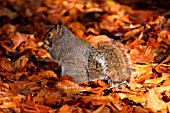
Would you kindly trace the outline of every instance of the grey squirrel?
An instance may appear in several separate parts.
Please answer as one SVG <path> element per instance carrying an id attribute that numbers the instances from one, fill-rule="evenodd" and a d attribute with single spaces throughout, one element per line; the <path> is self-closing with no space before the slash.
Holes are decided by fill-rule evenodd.
<path id="1" fill-rule="evenodd" d="M 107 80 L 109 84 L 109 85 L 113 85 L 115 83 L 120 83 L 124 81 L 129 81 L 131 73 L 131 62 L 129 57 L 126 51 L 122 46 L 121 44 L 116 44 L 112 42 L 104 42 L 98 43 L 96 47 L 94 47 L 91 43 L 84 39 L 80 38 L 76 36 L 63 24 L 58 24 L 48 32 L 45 38 L 44 43 L 43 45 L 46 50 L 48 50 L 51 55 L 59 64 L 61 66 L 62 76 L 66 75 L 70 75 L 75 81 L 78 84 L 85 82 L 92 81 L 98 79 Z"/>

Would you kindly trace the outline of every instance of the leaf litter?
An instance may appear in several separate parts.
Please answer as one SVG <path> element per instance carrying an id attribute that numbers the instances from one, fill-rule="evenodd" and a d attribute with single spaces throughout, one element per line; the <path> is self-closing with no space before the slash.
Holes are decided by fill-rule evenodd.
<path id="1" fill-rule="evenodd" d="M 161 112 L 165 113 L 170 111 L 170 90 L 169 92 L 170 70 L 170 19 L 167 17 L 161 16 L 159 12 L 148 10 L 137 10 L 125 5 L 120 4 L 111 0 L 102 1 L 84 0 L 80 1 L 76 0 L 41 0 L 37 1 L 17 0 L 8 0 L 4 1 L 1 1 L 2 6 L 0 9 L 0 65 L 0 112 L 10 113 L 14 112 L 18 113 L 22 112 L 33 113 L 53 113 L 57 112 L 62 113 L 71 113 L 75 112 L 86 113 L 100 113 L 105 112 L 109 113 L 116 112 L 125 113 L 129 112 L 134 113 L 138 113 Z M 132 66 L 133 70 L 130 87 L 118 88 L 120 87 L 109 88 L 105 82 L 98 80 L 78 85 L 73 82 L 70 76 L 60 77 L 61 70 L 57 62 L 53 60 L 48 52 L 41 47 L 43 40 L 47 31 L 59 22 L 63 22 L 76 35 L 89 41 L 94 45 L 98 42 L 103 41 L 108 41 L 112 39 L 122 43 L 128 51 L 132 61 Z"/>

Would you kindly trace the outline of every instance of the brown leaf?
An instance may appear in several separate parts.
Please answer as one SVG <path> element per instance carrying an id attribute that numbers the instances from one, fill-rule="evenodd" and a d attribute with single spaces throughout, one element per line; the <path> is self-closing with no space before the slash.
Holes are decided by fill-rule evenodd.
<path id="1" fill-rule="evenodd" d="M 28 38 L 26 42 L 25 46 L 29 46 L 35 48 L 39 47 L 38 46 L 38 44 L 37 43 L 34 35 L 28 35 Z M 26 35 L 28 34 L 23 34 Z"/>
<path id="2" fill-rule="evenodd" d="M 129 31 L 124 34 L 124 37 L 128 38 L 126 37 L 132 37 L 140 33 L 144 28 L 145 27 L 139 27 L 141 28 L 137 28 Z"/>
<path id="3" fill-rule="evenodd" d="M 19 90 L 18 86 L 16 84 L 12 83 L 8 85 L 10 86 L 10 88 L 14 94 L 17 94 Z"/>
<path id="4" fill-rule="evenodd" d="M 154 38 L 150 37 L 147 42 L 147 46 L 149 46 L 155 49 L 159 49 L 160 45 L 161 46 L 159 42 Z"/>
<path id="5" fill-rule="evenodd" d="M 146 81 L 143 83 L 150 83 L 155 84 L 159 84 L 163 81 L 168 79 L 170 76 L 169 74 L 163 74 L 163 76 L 155 79 L 144 80 Z"/>
<path id="6" fill-rule="evenodd" d="M 30 81 L 14 81 L 14 83 L 18 88 L 21 91 L 21 89 L 35 90 L 35 88 L 37 88 L 39 86 L 37 83 L 37 82 L 30 82 Z M 24 91 L 24 90 L 23 91 Z M 26 91 L 26 90 L 25 90 Z"/>
<path id="7" fill-rule="evenodd" d="M 62 97 L 61 91 L 59 91 L 53 88 L 42 88 L 39 90 L 38 91 L 37 96 L 36 94 L 33 98 L 33 101 L 36 103 L 50 105 L 55 105 L 55 103 L 60 102 L 57 104 L 60 104 Z"/>
<path id="8" fill-rule="evenodd" d="M 92 33 L 96 35 L 99 35 L 99 31 L 97 29 L 93 28 L 88 28 L 86 31 L 86 33 Z"/>
<path id="9" fill-rule="evenodd" d="M 170 103 L 170 102 L 166 102 L 162 100 L 159 96 L 159 94 L 160 96 L 162 92 L 168 92 L 169 94 L 170 90 L 170 86 L 164 86 L 166 87 L 162 87 L 151 89 L 149 91 L 146 95 L 147 102 L 146 103 L 146 108 L 148 108 L 152 110 L 153 112 L 157 112 L 160 111 L 165 113 L 169 112 L 167 110 L 169 109 Z"/>
<path id="10" fill-rule="evenodd" d="M 147 10 L 143 11 L 144 10 L 134 10 L 129 16 L 129 18 L 139 23 L 142 23 L 143 24 L 147 22 L 148 21 L 152 20 L 159 15 L 155 14 L 157 13 L 152 11 Z"/>
<path id="11" fill-rule="evenodd" d="M 105 35 L 91 36 L 91 35 L 86 38 L 91 44 L 92 42 L 92 45 L 96 46 L 98 44 L 96 43 L 104 42 L 108 42 L 113 40 L 111 39 Z"/>
<path id="12" fill-rule="evenodd" d="M 164 76 L 169 76 L 169 78 L 166 79 L 163 84 L 165 86 L 170 86 L 170 78 L 170 74 L 166 73 L 163 73 Z"/>
<path id="13" fill-rule="evenodd" d="M 23 71 L 24 72 L 16 72 L 16 74 L 11 74 L 13 75 L 9 78 L 11 78 L 17 81 L 20 80 L 21 80 L 21 78 L 23 79 L 22 80 L 25 78 L 26 79 L 28 77 L 25 76 L 30 75 L 29 74 L 28 70 L 27 72 Z M 25 77 L 23 77 L 22 78 L 23 74 Z"/>
<path id="14" fill-rule="evenodd" d="M 80 29 L 76 29 L 75 31 L 75 35 L 81 38 L 85 37 L 84 36 L 84 31 L 83 31 Z"/>
<path id="15" fill-rule="evenodd" d="M 33 81 L 33 82 L 42 80 L 43 78 L 43 77 L 36 74 L 33 74 L 33 75 L 29 77 L 29 81 Z"/>
<path id="16" fill-rule="evenodd" d="M 50 52 L 48 52 L 44 49 L 39 49 L 37 54 L 39 54 L 37 55 L 41 58 L 46 58 L 47 57 L 52 59 L 51 55 L 48 53 Z"/>
<path id="17" fill-rule="evenodd" d="M 111 113 L 110 109 L 104 104 L 100 106 L 97 110 L 93 111 L 93 113 Z"/>
<path id="18" fill-rule="evenodd" d="M 15 34 L 10 35 L 10 37 L 13 42 L 14 46 L 11 51 L 15 52 L 17 47 L 19 47 L 21 43 L 22 43 L 26 41 L 27 41 L 27 40 L 29 36 L 29 35 L 18 33 L 20 32 L 16 32 Z"/>
<path id="19" fill-rule="evenodd" d="M 43 113 L 47 113 L 51 110 L 52 110 L 50 107 L 42 105 L 37 104 L 33 105 L 23 104 L 25 103 L 21 104 L 21 112 L 26 113 L 37 113 L 38 112 Z"/>
<path id="20" fill-rule="evenodd" d="M 15 108 L 16 106 L 17 105 L 13 102 L 7 102 L 3 103 L 1 106 L 0 104 L 0 108 Z"/>
<path id="21" fill-rule="evenodd" d="M 45 104 L 49 105 L 53 105 L 57 102 L 61 103 L 59 102 L 62 100 L 60 100 L 62 97 L 61 93 L 58 91 L 54 92 L 49 93 L 51 94 L 45 95 Z"/>
<path id="22" fill-rule="evenodd" d="M 5 97 L 6 95 L 5 99 L 3 96 L 2 98 L 2 94 L 0 99 L 1 103 L 0 108 L 15 108 L 19 106 L 20 104 L 20 98 L 21 100 L 20 96 L 15 96 L 10 94 L 10 95 L 6 93 Z M 2 93 L 3 95 L 3 92 Z M 4 92 L 4 94 L 5 94 L 5 93 Z"/>
<path id="23" fill-rule="evenodd" d="M 14 62 L 13 63 L 13 68 L 16 70 L 21 70 L 19 71 L 23 70 L 23 68 L 27 65 L 28 59 L 24 54 L 23 56 L 22 56 Z"/>
<path id="24" fill-rule="evenodd" d="M 153 61 L 154 57 L 154 49 L 153 51 L 152 47 L 148 46 L 139 46 L 137 47 L 134 48 L 136 49 L 132 49 L 130 53 L 131 59 L 133 62 L 138 63 L 149 63 Z"/>
<path id="25" fill-rule="evenodd" d="M 139 106 L 135 106 L 134 110 L 132 111 L 135 113 L 148 113 L 150 112 L 146 109 Z"/>
<path id="26" fill-rule="evenodd" d="M 11 63 L 10 59 L 2 58 L 0 58 L 0 65 L 1 69 L 0 70 L 3 70 L 1 71 L 6 70 L 10 72 L 16 71 L 15 70 L 11 64 Z"/>
<path id="27" fill-rule="evenodd" d="M 36 11 L 36 12 L 40 13 L 48 10 L 48 8 L 46 7 L 40 6 L 42 7 L 38 7 Z"/>
<path id="28" fill-rule="evenodd" d="M 0 32 L 6 33 L 4 34 L 8 35 L 13 34 L 16 32 L 16 29 L 14 25 L 10 24 L 5 24 L 2 28 Z M 0 33 L 0 34 L 1 34 L 2 33 Z"/>
<path id="29" fill-rule="evenodd" d="M 170 33 L 168 32 L 170 31 L 165 30 L 161 31 L 158 35 L 158 38 L 157 39 L 159 43 L 163 41 L 169 41 L 168 38 L 167 38 Z"/>
<path id="30" fill-rule="evenodd" d="M 53 78 L 58 79 L 58 76 L 53 72 L 55 71 L 49 70 L 44 71 L 42 70 L 40 74 L 39 72 L 39 76 L 42 76 L 44 78 Z"/>
<path id="31" fill-rule="evenodd" d="M 0 16 L 7 16 L 12 19 L 12 18 L 16 17 L 17 13 L 16 12 L 12 12 L 11 10 L 4 7 L 1 7 L 0 10 Z"/>
<path id="32" fill-rule="evenodd" d="M 70 23 L 68 27 L 71 28 L 71 29 L 73 32 L 77 30 L 78 29 L 83 30 L 81 31 L 85 31 L 85 27 L 82 23 L 78 22 L 74 22 Z"/>
<path id="33" fill-rule="evenodd" d="M 73 82 L 68 80 L 63 80 L 56 82 L 56 83 L 55 87 L 60 88 L 58 89 L 64 90 L 65 93 L 68 94 L 78 93 L 85 90 L 84 89 L 84 88 Z"/>
<path id="34" fill-rule="evenodd" d="M 153 67 L 152 66 L 148 64 L 149 65 L 145 64 L 147 65 L 142 64 L 144 65 L 135 64 L 134 63 L 133 68 L 135 71 L 133 73 L 134 76 L 131 76 L 134 77 L 135 76 L 136 77 L 132 79 L 135 79 L 135 82 L 137 82 L 141 83 L 150 78 L 152 74 L 152 69 Z"/>
<path id="35" fill-rule="evenodd" d="M 100 105 L 107 104 L 117 99 L 114 99 L 114 98 L 110 96 L 105 96 L 95 95 L 91 95 L 89 96 L 85 96 L 81 98 L 84 98 L 85 103 L 86 102 L 90 102 L 88 101 L 92 102 L 93 105 Z M 115 102 L 114 101 L 114 103 L 115 103 Z"/>
<path id="36" fill-rule="evenodd" d="M 66 105 L 64 105 L 60 108 L 59 113 L 73 113 L 74 106 L 73 108 L 73 106 L 69 106 L 65 104 Z"/>
<path id="37" fill-rule="evenodd" d="M 57 81 L 58 77 L 52 70 L 40 70 L 42 71 L 38 73 L 35 73 L 31 76 L 29 76 L 29 81 L 37 82 L 35 81 L 41 81 L 41 87 L 45 86 L 47 84 L 49 79 L 56 79 Z"/>

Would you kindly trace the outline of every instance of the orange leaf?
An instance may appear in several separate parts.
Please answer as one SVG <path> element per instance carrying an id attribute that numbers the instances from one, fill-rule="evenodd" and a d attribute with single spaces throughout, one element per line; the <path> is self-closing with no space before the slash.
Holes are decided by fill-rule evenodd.
<path id="1" fill-rule="evenodd" d="M 24 55 L 22 56 L 14 62 L 13 63 L 14 68 L 15 70 L 18 69 L 21 71 L 26 65 L 28 61 L 28 58 Z"/>
<path id="2" fill-rule="evenodd" d="M 154 57 L 154 49 L 153 51 L 152 47 L 148 46 L 137 46 L 139 47 L 135 47 L 135 49 L 132 49 L 130 53 L 131 59 L 132 61 L 136 63 L 136 62 L 139 63 L 149 63 L 153 61 Z"/>
<path id="3" fill-rule="evenodd" d="M 51 110 L 53 109 L 47 106 L 35 104 L 34 106 L 32 105 L 25 104 L 21 104 L 21 112 L 24 113 L 38 113 L 36 112 L 43 113 L 49 113 L 50 109 Z"/>
<path id="4" fill-rule="evenodd" d="M 68 80 L 64 80 L 56 82 L 56 85 L 55 86 L 60 89 L 63 90 L 65 90 L 63 91 L 67 94 L 77 93 L 85 90 L 84 89 L 84 88 L 73 82 Z"/>
<path id="5" fill-rule="evenodd" d="M 0 104 L 0 108 L 16 108 L 16 104 L 13 102 L 6 102 L 1 105 Z"/>
<path id="6" fill-rule="evenodd" d="M 51 55 L 49 54 L 50 53 L 45 50 L 46 49 L 41 49 L 41 47 L 38 52 L 39 53 L 37 53 L 40 58 L 46 58 L 47 57 L 52 59 Z"/>
<path id="7" fill-rule="evenodd" d="M 159 98 L 161 97 L 157 96 L 163 92 L 170 92 L 170 86 L 164 86 L 166 87 L 162 87 L 151 89 L 149 91 L 146 95 L 147 102 L 146 103 L 146 108 L 150 108 L 153 112 L 156 112 L 161 111 L 165 113 L 169 111 L 170 110 L 167 111 L 168 108 L 169 110 L 170 103 L 170 102 L 165 102 L 161 99 Z"/>
<path id="8" fill-rule="evenodd" d="M 17 47 L 19 47 L 21 43 L 26 42 L 24 41 L 28 41 L 27 40 L 29 36 L 29 35 L 18 33 L 20 32 L 16 32 L 15 34 L 10 35 L 11 39 L 13 42 L 14 46 L 11 51 L 14 51 L 15 52 Z"/>
<path id="9" fill-rule="evenodd" d="M 72 106 L 64 105 L 60 108 L 59 113 L 73 113 L 73 111 L 74 107 Z"/>
<path id="10" fill-rule="evenodd" d="M 108 42 L 113 40 L 111 39 L 105 35 L 99 35 L 97 36 L 89 36 L 86 38 L 91 44 L 92 42 L 92 45 L 96 46 L 98 44 L 96 43 L 104 42 Z"/>
<path id="11" fill-rule="evenodd" d="M 0 64 L 1 70 L 6 70 L 10 72 L 11 72 L 15 71 L 11 64 L 11 61 L 10 60 L 5 58 L 1 58 L 0 60 Z"/>

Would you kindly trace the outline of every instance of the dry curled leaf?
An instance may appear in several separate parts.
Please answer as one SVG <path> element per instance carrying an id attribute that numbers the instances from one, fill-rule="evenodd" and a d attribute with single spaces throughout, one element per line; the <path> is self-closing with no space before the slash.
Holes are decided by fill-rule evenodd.
<path id="1" fill-rule="evenodd" d="M 15 70 L 11 64 L 11 61 L 9 59 L 5 58 L 0 58 L 0 64 L 1 70 L 0 68 L 1 71 L 6 70 L 9 72 L 11 72 L 15 71 Z"/>
<path id="2" fill-rule="evenodd" d="M 158 78 L 154 79 L 145 80 L 144 84 L 145 83 L 158 84 L 159 84 L 163 81 L 168 79 L 170 76 L 170 75 L 166 74 L 163 74 L 163 76 Z"/>
<path id="3" fill-rule="evenodd" d="M 23 103 L 24 104 L 19 105 L 21 106 L 21 112 L 26 113 L 37 113 L 38 112 L 43 113 L 47 113 L 51 110 L 52 112 L 52 108 L 42 105 L 36 104 L 32 105 L 28 105 Z"/>
<path id="4" fill-rule="evenodd" d="M 101 105 L 98 109 L 93 112 L 94 113 L 103 113 L 101 112 L 106 113 L 111 113 L 111 110 L 104 104 L 102 105 Z"/>
<path id="5" fill-rule="evenodd" d="M 147 46 L 138 46 L 140 47 L 136 47 L 136 48 L 131 50 L 130 54 L 131 58 L 132 61 L 136 63 L 148 63 L 153 62 L 154 56 L 155 56 L 154 51 L 152 48 L 153 47 Z"/>
<path id="6" fill-rule="evenodd" d="M 3 34 L 1 32 L 6 33 L 4 34 L 8 35 L 12 34 L 16 32 L 16 27 L 14 25 L 10 24 L 6 24 L 2 27 L 0 34 Z"/>
<path id="7" fill-rule="evenodd" d="M 44 49 L 39 49 L 38 53 L 37 53 L 40 58 L 46 58 L 47 57 L 52 59 L 51 55 L 48 53 L 50 52 L 48 52 Z"/>
<path id="8" fill-rule="evenodd" d="M 13 68 L 16 70 L 20 70 L 20 71 L 27 65 L 28 59 L 24 54 L 23 56 L 22 56 L 19 58 L 14 62 L 13 63 Z"/>
<path id="9" fill-rule="evenodd" d="M 8 113 L 17 112 L 38 113 L 36 112 L 47 113 L 52 113 L 56 112 L 65 113 L 76 113 L 74 112 L 83 113 L 107 113 L 112 112 L 119 113 L 138 113 L 161 112 L 169 112 L 170 110 L 169 99 L 170 101 L 169 90 L 170 82 L 169 73 L 170 69 L 169 54 L 170 36 L 169 27 L 170 21 L 169 16 L 169 12 L 161 9 L 161 14 L 166 16 L 158 16 L 159 8 L 154 6 L 157 10 L 151 11 L 147 9 L 153 8 L 153 4 L 164 3 L 168 5 L 167 2 L 161 1 L 152 1 L 146 2 L 150 5 L 144 10 L 135 10 L 128 6 L 120 4 L 112 0 L 45 0 L 33 1 L 35 0 L 1 0 L 0 15 L 0 70 L 0 111 Z M 73 82 L 71 77 L 67 76 L 58 78 L 58 75 L 62 72 L 57 61 L 52 59 L 48 52 L 42 49 L 42 45 L 46 32 L 59 22 L 63 22 L 69 29 L 73 31 L 75 35 L 88 40 L 93 44 L 101 42 L 110 41 L 110 37 L 115 41 L 122 42 L 130 54 L 132 62 L 133 74 L 131 75 L 134 80 L 130 84 L 130 88 L 128 87 L 121 89 L 119 87 L 109 88 L 106 82 L 98 80 L 91 82 L 81 84 L 81 87 Z M 137 9 L 141 6 L 140 1 L 136 4 L 130 4 Z M 161 64 L 153 64 L 153 62 L 159 63 Z M 123 1 L 128 3 L 130 1 Z"/>
<path id="10" fill-rule="evenodd" d="M 133 80 L 134 78 L 135 82 L 137 82 L 141 83 L 150 78 L 153 73 L 152 70 L 153 67 L 151 66 L 153 65 L 145 64 L 146 65 L 142 64 L 144 65 L 136 64 L 132 66 L 134 67 L 132 68 L 136 71 L 133 72 L 134 77 L 133 75 Z"/>
<path id="11" fill-rule="evenodd" d="M 96 36 L 89 36 L 86 38 L 92 45 L 96 46 L 97 44 L 98 43 L 103 42 L 107 42 L 112 41 L 112 39 L 105 35 L 100 35 Z"/>
<path id="12" fill-rule="evenodd" d="M 78 92 L 84 91 L 84 88 L 73 82 L 68 80 L 63 80 L 56 82 L 55 87 L 60 88 L 58 89 L 65 90 L 63 91 L 67 94 L 79 93 Z"/>
<path id="13" fill-rule="evenodd" d="M 29 36 L 29 35 L 19 33 L 19 32 L 14 33 L 16 34 L 11 34 L 10 36 L 12 41 L 13 41 L 14 46 L 11 51 L 14 52 L 16 51 L 16 48 L 20 46 L 20 44 L 26 41 L 27 41 L 27 40 Z"/>
<path id="14" fill-rule="evenodd" d="M 74 107 L 70 106 L 69 106 L 65 104 L 66 105 L 64 105 L 60 108 L 59 113 L 73 113 L 73 111 Z"/>
<path id="15" fill-rule="evenodd" d="M 124 37 L 128 38 L 126 37 L 132 37 L 140 33 L 144 28 L 142 27 L 138 28 L 132 30 L 125 33 L 124 36 Z"/>
<path id="16" fill-rule="evenodd" d="M 42 70 L 40 74 L 39 72 L 39 76 L 42 76 L 44 78 L 53 78 L 58 79 L 58 76 L 53 72 L 55 71 L 49 70 L 45 70 L 47 71 Z"/>
<path id="17" fill-rule="evenodd" d="M 169 110 L 170 106 L 170 102 L 166 102 L 161 99 L 163 97 L 161 96 L 165 96 L 162 94 L 164 91 L 164 95 L 166 91 L 169 96 L 170 90 L 170 86 L 163 86 L 165 87 L 161 87 L 148 90 L 150 91 L 146 94 L 147 103 L 146 101 L 146 108 L 148 108 L 152 110 L 152 112 L 156 112 L 161 111 L 163 113 L 167 113 L 170 109 Z"/>

